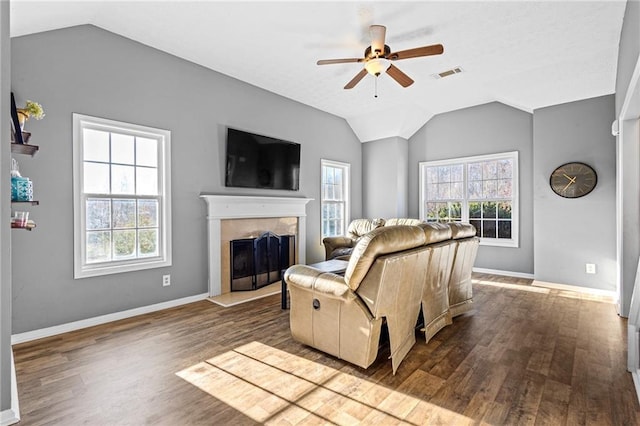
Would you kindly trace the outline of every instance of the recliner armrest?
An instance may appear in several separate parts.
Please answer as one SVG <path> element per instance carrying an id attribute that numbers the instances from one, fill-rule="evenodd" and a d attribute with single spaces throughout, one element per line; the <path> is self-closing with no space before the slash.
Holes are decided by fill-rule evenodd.
<path id="1" fill-rule="evenodd" d="M 306 265 L 294 265 L 286 270 L 284 278 L 288 285 L 294 286 L 316 292 L 321 293 L 325 296 L 345 300 L 351 300 L 357 298 L 346 284 L 343 277 L 336 274 L 324 272 Z"/>
<path id="2" fill-rule="evenodd" d="M 345 247 L 350 248 L 355 246 L 355 241 L 349 237 L 341 236 L 335 237 L 324 237 L 323 242 L 325 249 L 325 259 L 329 260 L 332 253 L 335 249 Z"/>

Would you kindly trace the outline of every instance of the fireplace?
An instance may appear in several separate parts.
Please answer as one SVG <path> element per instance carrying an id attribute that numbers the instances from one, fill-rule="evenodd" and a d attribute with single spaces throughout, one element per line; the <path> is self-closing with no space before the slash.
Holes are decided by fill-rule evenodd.
<path id="1" fill-rule="evenodd" d="M 229 241 L 254 236 L 268 230 L 280 235 L 295 235 L 295 263 L 305 263 L 306 257 L 306 204 L 313 199 L 307 198 L 218 195 L 203 195 L 199 196 L 207 203 L 209 281 L 208 279 L 209 296 L 213 297 L 230 292 L 230 254 Z M 241 227 L 244 231 L 240 232 Z"/>
<path id="2" fill-rule="evenodd" d="M 270 232 L 266 232 L 256 238 L 243 238 L 230 241 L 230 273 L 231 291 L 246 291 L 255 290 L 278 281 L 282 280 L 282 270 L 295 263 L 295 235 L 280 235 Z"/>

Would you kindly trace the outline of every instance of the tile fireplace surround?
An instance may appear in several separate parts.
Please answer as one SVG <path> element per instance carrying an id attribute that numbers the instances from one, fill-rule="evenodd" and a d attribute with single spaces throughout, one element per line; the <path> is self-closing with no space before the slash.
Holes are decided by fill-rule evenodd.
<path id="1" fill-rule="evenodd" d="M 199 196 L 207 203 L 208 243 L 208 264 L 209 296 L 213 297 L 222 294 L 222 277 L 223 271 L 228 271 L 228 267 L 223 266 L 223 242 L 221 238 L 222 234 L 222 221 L 229 219 L 269 218 L 286 218 L 293 217 L 297 218 L 297 229 L 296 242 L 298 263 L 305 263 L 306 257 L 306 204 L 314 199 L 304 198 L 284 197 L 239 196 L 227 195 L 203 195 Z"/>

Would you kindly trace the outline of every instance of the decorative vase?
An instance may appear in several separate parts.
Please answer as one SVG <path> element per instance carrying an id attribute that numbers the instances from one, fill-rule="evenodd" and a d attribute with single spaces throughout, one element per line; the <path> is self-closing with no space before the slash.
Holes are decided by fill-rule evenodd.
<path id="1" fill-rule="evenodd" d="M 20 108 L 16 110 L 20 127 L 21 131 L 24 131 L 24 126 L 30 115 L 29 111 Z"/>
<path id="2" fill-rule="evenodd" d="M 11 176 L 11 201 L 33 201 L 33 185 L 32 181 L 28 178 L 24 177 L 19 177 Z"/>

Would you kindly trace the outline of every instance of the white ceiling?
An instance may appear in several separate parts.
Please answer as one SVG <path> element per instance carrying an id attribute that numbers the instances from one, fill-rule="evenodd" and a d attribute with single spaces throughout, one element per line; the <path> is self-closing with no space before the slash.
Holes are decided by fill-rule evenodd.
<path id="1" fill-rule="evenodd" d="M 82 24 L 91 24 L 346 119 L 362 142 L 397 136 L 408 138 L 436 114 L 496 101 L 530 112 L 537 108 L 614 93 L 619 39 L 626 1 L 517 1 L 329 2 L 117 1 L 55 1 L 11 0 L 11 36 L 18 36 Z M 344 85 L 361 70 L 359 63 L 317 66 L 317 59 L 361 57 L 369 43 L 368 26 L 373 23 L 387 26 L 386 44 L 394 51 L 439 43 L 445 45 L 443 55 L 397 61 L 393 63 L 416 81 L 404 89 L 386 74 L 378 78 L 378 98 L 373 98 L 375 77 L 368 75 L 352 90 L 343 90 Z M 465 72 L 436 80 L 433 75 L 454 67 L 461 67 Z"/>

